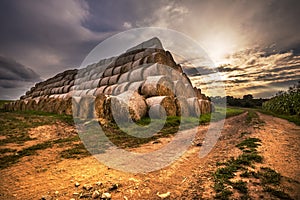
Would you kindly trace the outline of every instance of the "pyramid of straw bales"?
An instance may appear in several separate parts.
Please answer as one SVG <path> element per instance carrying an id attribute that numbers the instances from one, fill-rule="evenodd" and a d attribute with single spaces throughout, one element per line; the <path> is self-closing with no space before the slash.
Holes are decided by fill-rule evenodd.
<path id="1" fill-rule="evenodd" d="M 135 121 L 140 119 L 145 116 L 151 114 L 151 117 L 174 116 L 198 116 L 202 114 L 211 112 L 212 108 L 211 102 L 202 94 L 200 89 L 193 87 L 189 79 L 182 69 L 180 65 L 176 64 L 170 52 L 164 50 L 160 41 L 158 38 L 153 38 L 128 50 L 119 56 L 101 60 L 82 69 L 67 70 L 45 81 L 38 83 L 23 95 L 20 99 L 5 106 L 6 110 L 34 110 L 64 114 L 73 114 L 73 116 L 81 118 L 105 118 L 109 120 L 117 119 L 131 119 Z"/>

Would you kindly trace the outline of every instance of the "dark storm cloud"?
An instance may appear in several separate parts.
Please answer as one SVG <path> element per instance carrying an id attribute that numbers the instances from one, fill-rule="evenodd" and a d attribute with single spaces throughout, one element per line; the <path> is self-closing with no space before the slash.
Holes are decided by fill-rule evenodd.
<path id="1" fill-rule="evenodd" d="M 23 94 L 27 89 L 34 85 L 35 82 L 40 81 L 41 81 L 40 76 L 34 71 L 30 68 L 10 58 L 5 58 L 7 57 L 0 56 L 0 99 L 14 99 L 19 96 Z"/>
<path id="2" fill-rule="evenodd" d="M 24 81 L 28 81 L 32 82 L 36 81 L 40 81 L 40 78 L 38 74 L 28 67 L 25 66 L 19 63 L 12 59 L 3 57 L 4 56 L 0 56 L 0 79 L 1 81 L 6 80 L 10 80 L 15 81 L 13 80 Z M 1 88 L 1 84 L 0 86 Z"/>
<path id="3" fill-rule="evenodd" d="M 240 71 L 245 71 L 237 66 L 232 67 L 232 66 L 228 64 L 226 65 L 222 65 L 217 68 L 219 72 L 225 72 Z"/>

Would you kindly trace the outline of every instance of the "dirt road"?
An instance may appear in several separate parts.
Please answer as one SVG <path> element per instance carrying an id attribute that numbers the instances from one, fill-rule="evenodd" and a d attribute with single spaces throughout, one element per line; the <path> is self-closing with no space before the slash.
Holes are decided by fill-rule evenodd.
<path id="1" fill-rule="evenodd" d="M 170 191 L 169 199 L 213 199 L 215 195 L 213 174 L 218 168 L 217 163 L 226 161 L 232 157 L 237 157 L 242 151 L 234 146 L 248 137 L 260 138 L 262 144 L 257 150 L 263 157 L 263 162 L 256 167 L 269 167 L 274 169 L 283 176 L 282 183 L 285 192 L 295 199 L 300 199 L 300 178 L 299 163 L 300 149 L 299 143 L 300 135 L 300 127 L 284 120 L 265 115 L 259 113 L 259 118 L 264 123 L 246 123 L 247 112 L 244 114 L 226 119 L 222 133 L 217 143 L 210 153 L 203 158 L 199 158 L 199 153 L 208 125 L 200 126 L 194 143 L 182 157 L 172 164 L 160 170 L 144 174 L 133 174 L 111 169 L 100 163 L 92 156 L 79 159 L 62 159 L 57 155 L 67 147 L 60 146 L 39 150 L 37 155 L 25 156 L 17 163 L 0 171 L 0 199 L 41 199 L 44 195 L 45 199 L 78 199 L 80 195 L 84 199 L 91 199 L 92 192 L 96 189 L 101 193 L 108 192 L 112 195 L 112 199 L 162 199 L 157 194 L 164 194 Z M 172 137 L 160 139 L 160 142 L 145 144 L 138 148 L 132 149 L 132 151 L 150 151 L 161 147 L 172 140 Z M 249 195 L 256 200 L 262 197 L 275 199 L 277 198 L 264 193 L 260 188 L 250 186 Z M 81 188 L 86 184 L 93 186 L 90 190 Z M 74 187 L 77 181 L 81 186 Z"/>

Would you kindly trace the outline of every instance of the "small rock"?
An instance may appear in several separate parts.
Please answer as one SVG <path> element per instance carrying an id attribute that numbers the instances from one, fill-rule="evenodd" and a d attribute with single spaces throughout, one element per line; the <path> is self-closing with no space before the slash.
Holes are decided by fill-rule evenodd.
<path id="1" fill-rule="evenodd" d="M 52 200 L 52 197 L 48 195 L 43 195 L 45 196 L 42 196 L 41 200 Z"/>
<path id="2" fill-rule="evenodd" d="M 88 191 L 92 189 L 93 187 L 93 186 L 86 184 L 83 186 L 83 190 L 84 189 Z"/>
<path id="3" fill-rule="evenodd" d="M 95 190 L 92 195 L 92 198 L 95 199 L 99 197 L 100 195 L 99 191 Z"/>
<path id="4" fill-rule="evenodd" d="M 69 199 L 72 200 L 76 200 L 73 198 Z"/>
<path id="5" fill-rule="evenodd" d="M 55 191 L 55 193 L 53 194 L 58 195 L 59 193 L 59 191 Z"/>
<path id="6" fill-rule="evenodd" d="M 157 196 L 158 196 L 162 199 L 164 199 L 170 196 L 171 193 L 169 192 L 163 194 L 159 194 L 159 193 L 158 191 Z"/>
<path id="7" fill-rule="evenodd" d="M 99 181 L 97 182 L 96 183 L 97 186 L 101 186 L 102 184 L 103 183 Z"/>
<path id="8" fill-rule="evenodd" d="M 118 189 L 119 184 L 118 186 L 118 184 L 114 184 L 108 189 L 111 191 Z"/>
<path id="9" fill-rule="evenodd" d="M 109 193 L 104 193 L 101 195 L 101 199 L 108 199 L 106 200 L 111 199 L 111 194 Z"/>
<path id="10" fill-rule="evenodd" d="M 77 192 L 74 192 L 73 194 L 74 196 L 78 196 L 81 195 Z"/>
<path id="11" fill-rule="evenodd" d="M 76 182 L 75 185 L 75 187 L 79 187 L 80 185 L 80 183 Z"/>

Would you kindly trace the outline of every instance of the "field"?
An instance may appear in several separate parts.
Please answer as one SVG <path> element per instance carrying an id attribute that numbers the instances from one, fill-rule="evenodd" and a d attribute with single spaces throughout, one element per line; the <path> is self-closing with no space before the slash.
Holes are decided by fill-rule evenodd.
<path id="1" fill-rule="evenodd" d="M 171 142 L 180 125 L 180 121 L 184 121 L 186 125 L 183 130 L 188 130 L 190 124 L 199 123 L 194 140 L 186 152 L 178 159 L 170 165 L 148 173 L 132 173 L 120 171 L 106 166 L 93 157 L 86 149 L 77 133 L 71 116 L 37 112 L 8 112 L 0 111 L 0 150 L 1 154 L 0 167 L 0 199 L 99 199 L 103 195 L 111 195 L 111 199 L 275 199 L 299 199 L 300 177 L 299 164 L 299 152 L 300 127 L 288 121 L 250 109 L 226 108 L 226 119 L 220 136 L 216 144 L 209 154 L 204 157 L 199 157 L 199 153 L 208 141 L 204 140 L 207 129 L 216 127 L 222 117 L 225 110 L 217 107 L 215 114 L 202 115 L 200 119 L 190 118 L 169 117 L 159 133 L 149 138 L 136 138 L 126 134 L 112 123 L 105 126 L 106 135 L 117 146 L 130 152 L 145 153 L 154 151 L 163 147 Z M 151 122 L 147 117 L 137 123 L 141 126 L 146 126 Z M 126 131 L 131 131 L 135 127 L 128 126 Z"/>

